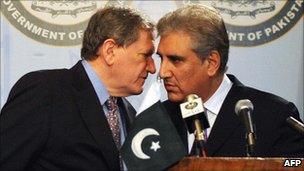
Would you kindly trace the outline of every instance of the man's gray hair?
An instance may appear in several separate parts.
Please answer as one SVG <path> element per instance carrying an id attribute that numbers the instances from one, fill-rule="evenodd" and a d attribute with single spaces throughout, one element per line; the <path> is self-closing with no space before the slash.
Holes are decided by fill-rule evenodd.
<path id="1" fill-rule="evenodd" d="M 149 31 L 153 34 L 154 24 L 151 22 L 143 15 L 134 9 L 129 8 L 125 7 L 116 7 L 110 6 L 99 10 L 91 17 L 87 27 L 84 33 L 81 52 L 81 56 L 83 59 L 90 60 L 96 59 L 98 54 L 97 54 L 99 47 L 103 44 L 105 40 L 110 38 L 114 39 L 116 43 L 120 46 L 127 46 L 133 43 L 137 40 L 139 36 L 139 32 L 141 29 Z"/>
<path id="2" fill-rule="evenodd" d="M 225 25 L 223 20 L 220 15 L 214 8 L 202 5 L 188 5 L 167 14 L 158 21 L 157 27 L 158 35 L 163 36 L 171 32 L 183 32 L 189 35 L 193 42 L 192 46 L 192 50 L 203 60 L 214 50 L 218 51 L 221 57 L 221 62 L 219 70 L 220 73 L 224 73 L 226 70 L 226 65 L 228 60 L 229 46 L 229 41 Z"/>

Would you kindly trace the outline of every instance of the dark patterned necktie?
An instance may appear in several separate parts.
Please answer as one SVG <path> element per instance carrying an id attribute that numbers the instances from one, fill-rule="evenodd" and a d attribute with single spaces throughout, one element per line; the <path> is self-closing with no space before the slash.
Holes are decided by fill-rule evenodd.
<path id="1" fill-rule="evenodd" d="M 118 149 L 120 148 L 120 133 L 119 122 L 119 118 L 118 116 L 119 114 L 117 102 L 117 98 L 111 96 L 105 103 L 108 110 L 107 118 L 110 128 L 111 129 L 114 141 Z"/>

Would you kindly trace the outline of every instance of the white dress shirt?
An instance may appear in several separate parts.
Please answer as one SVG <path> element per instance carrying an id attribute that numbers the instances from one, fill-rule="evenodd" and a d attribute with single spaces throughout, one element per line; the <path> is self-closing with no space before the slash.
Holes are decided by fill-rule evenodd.
<path id="1" fill-rule="evenodd" d="M 233 83 L 230 81 L 226 74 L 225 73 L 222 81 L 220 85 L 213 95 L 205 102 L 204 103 L 204 107 L 207 114 L 207 116 L 210 126 L 211 127 L 206 130 L 207 136 L 208 138 L 212 130 L 212 128 L 219 112 L 226 97 L 231 88 Z M 188 132 L 188 147 L 189 153 L 191 149 L 194 141 L 194 134 L 189 134 Z"/>

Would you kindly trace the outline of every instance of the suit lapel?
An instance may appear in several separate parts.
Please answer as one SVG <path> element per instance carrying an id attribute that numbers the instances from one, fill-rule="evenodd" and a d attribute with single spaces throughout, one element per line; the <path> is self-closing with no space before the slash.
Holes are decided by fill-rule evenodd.
<path id="1" fill-rule="evenodd" d="M 208 140 L 206 144 L 207 153 L 208 156 L 212 156 L 220 149 L 222 145 L 224 145 L 226 141 L 233 133 L 239 125 L 241 123 L 239 119 L 236 115 L 234 109 L 234 107 L 237 102 L 241 97 L 242 92 L 240 91 L 239 86 L 243 86 L 234 76 L 228 75 L 230 80 L 234 83 L 231 89 L 226 97 L 219 113 L 214 124 L 211 132 L 208 138 Z"/>
<path id="2" fill-rule="evenodd" d="M 82 65 L 79 61 L 71 70 L 74 76 L 74 86 L 77 91 L 76 96 L 76 100 L 80 109 L 80 113 L 86 126 L 96 142 L 99 146 L 104 156 L 104 158 L 107 162 L 110 169 L 113 170 L 119 170 L 119 153 L 115 145 L 110 128 L 109 127 L 104 112 L 92 85 L 89 79 L 86 74 Z"/>
<path id="3" fill-rule="evenodd" d="M 168 112 L 168 114 L 170 117 L 172 121 L 172 122 L 175 126 L 177 131 L 180 136 L 181 140 L 182 140 L 184 145 L 185 145 L 186 149 L 188 148 L 188 137 L 187 130 L 184 119 L 183 120 L 179 105 L 181 103 L 171 102 L 168 100 L 164 102 L 163 103 L 165 107 Z"/>
<path id="4" fill-rule="evenodd" d="M 125 121 L 127 134 L 130 130 L 130 127 L 134 120 L 135 119 L 136 111 L 130 103 L 124 98 L 119 98 L 118 101 L 118 105 L 122 108 L 122 112 L 121 115 L 125 116 L 123 117 Z M 126 134 L 125 136 L 127 136 Z"/>

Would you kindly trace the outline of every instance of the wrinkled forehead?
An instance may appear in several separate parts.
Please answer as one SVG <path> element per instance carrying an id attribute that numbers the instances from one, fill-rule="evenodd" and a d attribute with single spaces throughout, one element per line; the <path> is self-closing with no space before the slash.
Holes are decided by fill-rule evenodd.
<path id="1" fill-rule="evenodd" d="M 153 36 L 151 32 L 152 31 L 144 30 L 143 29 L 139 31 L 139 35 L 137 40 L 129 46 L 133 46 L 138 48 L 142 51 L 145 51 L 147 53 L 152 53 L 150 54 L 154 53 L 155 48 L 154 45 L 153 40 L 154 42 Z"/>
<path id="2" fill-rule="evenodd" d="M 170 49 L 174 50 L 174 49 L 178 50 L 182 47 L 184 48 L 189 46 L 191 42 L 191 38 L 190 35 L 182 31 L 171 31 L 173 32 L 168 32 L 165 34 L 160 35 L 160 40 L 158 46 L 158 51 L 162 51 Z"/>

